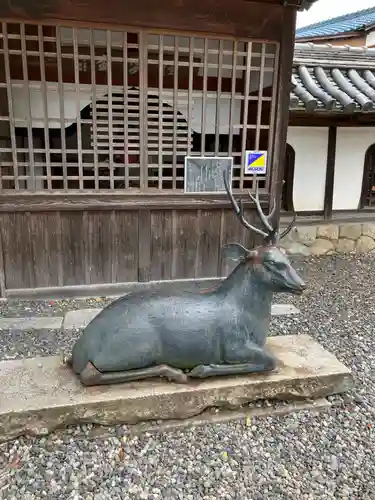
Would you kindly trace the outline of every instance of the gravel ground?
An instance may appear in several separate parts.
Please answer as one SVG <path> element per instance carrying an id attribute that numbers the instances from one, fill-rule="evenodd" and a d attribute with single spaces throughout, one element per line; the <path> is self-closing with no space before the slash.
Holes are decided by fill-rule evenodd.
<path id="1" fill-rule="evenodd" d="M 103 307 L 114 299 L 108 298 L 102 298 L 81 299 L 73 300 L 69 299 L 55 300 L 25 300 L 21 301 L 10 299 L 5 303 L 0 303 L 0 317 L 19 317 L 42 316 L 64 316 L 66 312 L 73 310 L 82 309 Z"/>
<path id="2" fill-rule="evenodd" d="M 319 499 L 375 500 L 375 350 L 373 282 L 375 258 L 347 258 L 337 257 L 300 262 L 297 267 L 308 283 L 308 289 L 303 297 L 277 296 L 277 303 L 292 302 L 302 310 L 299 316 L 273 318 L 271 334 L 309 333 L 353 370 L 356 383 L 355 391 L 342 399 L 334 398 L 335 406 L 320 414 L 306 412 L 280 417 L 254 418 L 252 422 L 236 422 L 206 425 L 202 427 L 133 436 L 127 436 L 127 428 L 119 426 L 108 430 L 106 436 L 93 439 L 91 426 L 77 427 L 45 437 L 18 439 L 0 446 L 0 498 L 29 500 L 33 499 L 122 500 L 132 499 L 157 500 L 216 500 Z M 52 339 L 1 332 L 2 356 L 33 355 L 37 352 L 47 354 L 69 347 L 74 339 L 57 336 Z M 15 309 L 22 310 L 23 306 L 14 304 Z"/>

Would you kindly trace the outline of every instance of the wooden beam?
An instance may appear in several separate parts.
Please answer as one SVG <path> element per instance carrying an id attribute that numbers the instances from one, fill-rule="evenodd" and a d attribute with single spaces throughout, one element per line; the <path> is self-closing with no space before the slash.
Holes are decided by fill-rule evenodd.
<path id="1" fill-rule="evenodd" d="M 276 121 L 273 132 L 274 137 L 270 193 L 271 200 L 275 200 L 276 208 L 273 224 L 276 228 L 279 223 L 283 182 L 286 148 L 287 132 L 289 117 L 289 109 L 293 59 L 295 34 L 296 16 L 297 10 L 294 8 L 289 7 L 284 9 L 282 21 L 283 30 L 280 48 L 280 56 L 277 82 L 278 86 L 276 98 Z"/>
<path id="2" fill-rule="evenodd" d="M 324 218 L 329 219 L 332 217 L 333 203 L 334 175 L 335 175 L 336 145 L 337 139 L 337 126 L 330 126 L 328 133 L 327 163 L 326 170 L 325 190 L 324 203 Z"/>
<path id="3" fill-rule="evenodd" d="M 150 210 L 215 209 L 230 208 L 230 203 L 226 194 L 222 193 L 215 194 L 189 195 L 182 193 L 164 192 L 134 195 L 119 195 L 115 193 L 102 194 L 98 193 L 93 194 L 80 192 L 63 194 L 36 194 L 32 196 L 25 194 L 13 194 L 0 195 L 0 213 L 9 212 L 34 212 L 67 211 L 72 212 L 86 210 L 100 211 L 115 210 L 146 211 Z M 236 198 L 242 200 L 244 207 L 253 208 L 254 204 L 249 199 L 247 193 L 239 193 L 235 192 Z M 266 205 L 267 195 L 260 192 L 260 201 Z"/>
<path id="4" fill-rule="evenodd" d="M 64 0 L 9 0 L 0 2 L 0 18 L 30 22 L 58 23 L 65 22 L 73 22 L 114 26 L 129 26 L 170 30 L 178 30 L 216 34 L 257 39 L 263 39 L 276 41 L 280 40 L 283 28 L 282 19 L 285 8 L 281 5 L 241 0 L 233 0 L 223 3 L 216 0 L 165 0 L 161 1 L 149 0 L 140 0 L 136 1 L 126 0 L 72 0 L 68 2 Z"/>
<path id="5" fill-rule="evenodd" d="M 286 150 L 284 170 L 283 198 L 283 203 L 281 208 L 289 212 L 294 212 L 293 193 L 294 180 L 295 168 L 295 152 L 293 147 L 289 144 L 287 144 Z"/>
<path id="6" fill-rule="evenodd" d="M 324 127 L 331 126 L 340 126 L 344 127 L 349 126 L 351 127 L 356 126 L 375 126 L 375 113 L 356 113 L 349 115 L 339 112 L 333 114 L 329 112 L 313 113 L 310 114 L 303 111 L 300 112 L 292 111 L 289 114 L 289 126 L 307 126 L 305 127 L 320 126 Z"/>

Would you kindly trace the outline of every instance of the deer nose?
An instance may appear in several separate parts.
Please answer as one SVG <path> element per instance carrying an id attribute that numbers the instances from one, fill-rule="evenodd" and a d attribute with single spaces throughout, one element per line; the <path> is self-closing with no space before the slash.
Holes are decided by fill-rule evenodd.
<path id="1" fill-rule="evenodd" d="M 307 287 L 307 285 L 301 280 L 300 279 L 296 288 L 301 294 Z"/>

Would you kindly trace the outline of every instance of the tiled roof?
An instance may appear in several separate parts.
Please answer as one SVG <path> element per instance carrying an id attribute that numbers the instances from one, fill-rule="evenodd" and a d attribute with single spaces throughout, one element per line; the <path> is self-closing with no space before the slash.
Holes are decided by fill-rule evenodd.
<path id="1" fill-rule="evenodd" d="M 328 37 L 364 29 L 369 26 L 375 25 L 375 7 L 371 7 L 363 10 L 348 14 L 326 20 L 303 27 L 296 30 L 296 39 L 299 40 L 305 38 L 324 37 Z"/>
<path id="2" fill-rule="evenodd" d="M 295 46 L 292 80 L 292 86 L 290 106 L 290 110 L 302 110 L 310 112 L 316 112 L 323 111 L 352 113 L 363 112 L 375 112 L 375 49 L 356 47 L 340 47 L 328 45 L 316 45 L 311 43 L 297 44 Z"/>

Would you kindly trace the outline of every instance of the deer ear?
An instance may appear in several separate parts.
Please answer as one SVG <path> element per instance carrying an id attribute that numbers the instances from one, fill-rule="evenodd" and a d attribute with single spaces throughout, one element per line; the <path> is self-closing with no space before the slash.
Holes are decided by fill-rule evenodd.
<path id="1" fill-rule="evenodd" d="M 231 259 L 235 261 L 244 260 L 249 254 L 249 250 L 248 250 L 241 245 L 239 244 L 233 243 L 229 243 L 231 244 L 227 244 L 222 247 L 224 256 Z"/>

